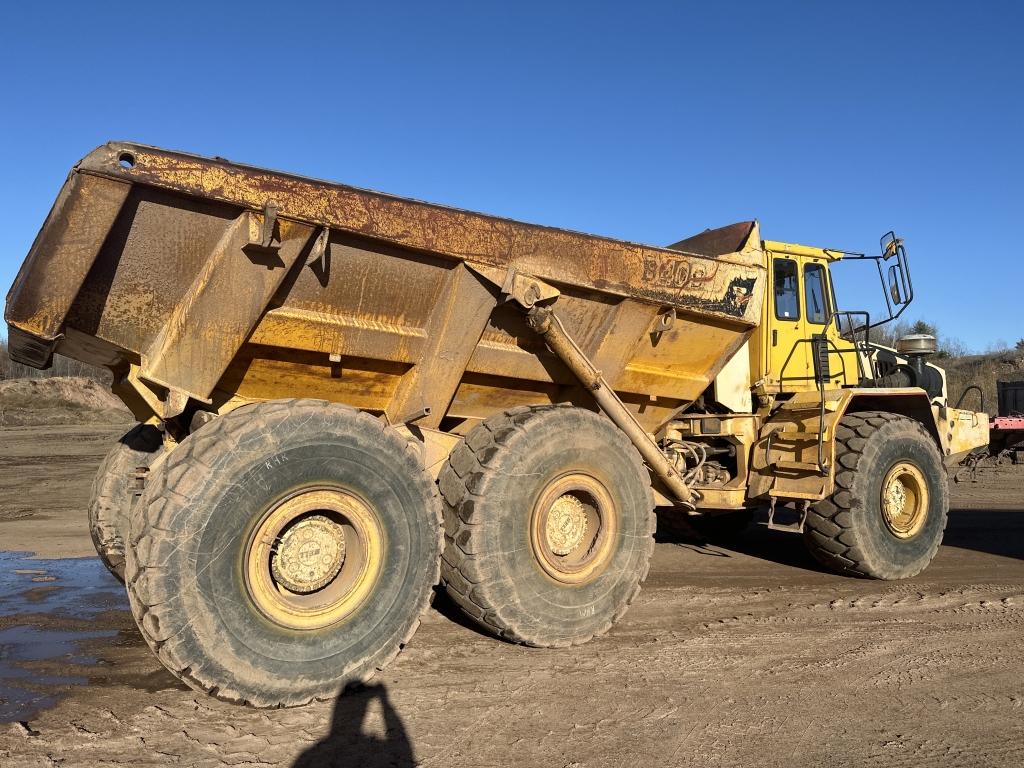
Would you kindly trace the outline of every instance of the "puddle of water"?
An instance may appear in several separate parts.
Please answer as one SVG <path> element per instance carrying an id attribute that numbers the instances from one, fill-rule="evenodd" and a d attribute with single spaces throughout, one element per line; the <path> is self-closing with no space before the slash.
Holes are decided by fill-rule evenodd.
<path id="1" fill-rule="evenodd" d="M 26 721 L 43 709 L 53 706 L 69 686 L 86 684 L 87 678 L 78 673 L 97 663 L 97 659 L 81 652 L 79 645 L 82 641 L 117 636 L 117 630 L 46 629 L 20 623 L 0 630 L 0 722 Z M 89 621 L 106 611 L 128 609 L 124 587 L 116 581 L 96 558 L 32 560 L 27 552 L 0 552 L 0 616 L 16 616 L 28 619 L 33 615 Z M 32 663 L 47 662 L 60 667 L 67 667 L 66 671 L 42 673 Z"/>
<path id="2" fill-rule="evenodd" d="M 53 689 L 85 684 L 88 677 L 74 675 L 71 671 L 49 674 L 21 666 L 20 662 L 43 661 L 56 662 L 75 667 L 87 667 L 96 663 L 97 659 L 79 652 L 77 645 L 79 641 L 116 636 L 117 632 L 100 630 L 71 632 L 64 630 L 45 630 L 26 625 L 16 625 L 0 631 L 0 722 L 10 722 L 29 719 L 41 710 L 56 704 L 59 697 Z"/>
<path id="3" fill-rule="evenodd" d="M 70 618 L 89 620 L 108 610 L 129 610 L 125 588 L 110 574 L 96 557 L 43 560 L 30 559 L 31 553 L 0 551 L 0 616 L 10 616 L 31 613 L 42 613 Z"/>

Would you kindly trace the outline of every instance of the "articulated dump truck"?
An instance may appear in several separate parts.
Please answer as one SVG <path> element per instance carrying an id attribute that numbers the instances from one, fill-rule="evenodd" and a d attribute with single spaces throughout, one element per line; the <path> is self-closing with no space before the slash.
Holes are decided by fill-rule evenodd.
<path id="1" fill-rule="evenodd" d="M 871 329 L 899 314 L 914 296 L 903 242 L 890 233 L 876 256 L 762 240 L 753 220 L 706 232 L 663 248 L 549 228 L 137 144 L 111 143 L 93 151 L 73 168 L 6 298 L 10 355 L 22 363 L 46 369 L 55 352 L 111 370 L 114 389 L 139 421 L 110 451 L 95 481 L 89 524 L 101 559 L 125 583 L 139 630 L 163 664 L 188 685 L 224 699 L 262 707 L 294 705 L 331 696 L 381 670 L 411 638 L 438 582 L 473 621 L 503 640 L 544 648 L 582 643 L 609 630 L 638 594 L 652 553 L 656 505 L 697 529 L 738 529 L 759 509 L 772 527 L 797 531 L 823 566 L 853 576 L 900 580 L 924 569 L 939 547 L 948 512 L 946 469 L 989 440 L 987 417 L 948 406 L 944 373 L 926 361 L 935 339 L 912 335 L 892 349 L 871 343 Z M 839 261 L 874 262 L 887 309 L 877 318 L 836 308 L 831 273 Z"/>

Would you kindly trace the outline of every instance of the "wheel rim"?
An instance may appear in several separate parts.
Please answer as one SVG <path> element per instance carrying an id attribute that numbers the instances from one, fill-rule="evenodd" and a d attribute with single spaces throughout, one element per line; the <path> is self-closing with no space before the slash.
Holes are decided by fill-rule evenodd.
<path id="1" fill-rule="evenodd" d="M 592 476 L 581 473 L 572 473 L 563 476 L 548 484 L 541 494 L 531 513 L 530 530 L 530 541 L 534 556 L 545 573 L 559 582 L 570 584 L 581 584 L 592 580 L 602 573 L 610 561 L 619 521 L 611 497 L 603 484 Z"/>
<path id="2" fill-rule="evenodd" d="M 924 526 L 928 512 L 928 496 L 927 483 L 921 470 L 909 462 L 901 462 L 893 466 L 886 475 L 881 488 L 881 499 L 882 517 L 889 531 L 898 538 L 908 539 L 918 534 Z"/>
<path id="3" fill-rule="evenodd" d="M 381 524 L 374 510 L 358 496 L 339 488 L 314 488 L 298 492 L 279 501 L 264 514 L 249 536 L 245 557 L 246 585 L 254 605 L 267 618 L 282 626 L 294 629 L 318 629 L 338 622 L 350 615 L 366 600 L 379 576 L 383 562 L 384 540 Z"/>

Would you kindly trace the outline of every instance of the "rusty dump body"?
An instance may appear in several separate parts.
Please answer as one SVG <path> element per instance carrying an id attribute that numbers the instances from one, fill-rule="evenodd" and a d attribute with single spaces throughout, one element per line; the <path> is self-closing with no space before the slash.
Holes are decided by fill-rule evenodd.
<path id="1" fill-rule="evenodd" d="M 505 301 L 518 276 L 527 275 L 557 288 L 559 316 L 569 333 L 644 428 L 652 433 L 701 393 L 760 322 L 766 272 L 757 225 L 753 221 L 710 232 L 665 249 L 496 218 L 335 184 L 135 144 L 111 143 L 95 149 L 71 171 L 8 296 L 6 315 L 13 358 L 44 367 L 54 352 L 113 369 L 121 384 L 115 388 L 141 420 L 168 420 L 196 409 L 223 412 L 243 402 L 301 396 L 346 403 L 400 423 L 416 417 L 419 426 L 450 431 L 515 405 L 581 400 L 581 383 L 527 326 L 522 309 Z"/>

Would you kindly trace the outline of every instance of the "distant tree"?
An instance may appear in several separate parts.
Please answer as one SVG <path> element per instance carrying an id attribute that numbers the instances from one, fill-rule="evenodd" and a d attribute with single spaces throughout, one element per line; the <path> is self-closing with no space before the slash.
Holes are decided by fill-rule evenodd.
<path id="1" fill-rule="evenodd" d="M 919 319 L 912 325 L 910 330 L 912 334 L 918 334 L 929 335 L 938 338 L 938 329 L 936 325 L 927 322 L 923 320 Z"/>
<path id="2" fill-rule="evenodd" d="M 1024 351 L 1024 338 L 1022 338 L 1017 341 L 1015 346 L 1016 350 L 1020 351 Z"/>
<path id="3" fill-rule="evenodd" d="M 887 347 L 894 348 L 898 339 L 910 333 L 910 327 L 905 320 L 900 319 L 894 323 L 888 323 L 875 328 L 871 329 L 870 336 L 871 341 Z"/>
<path id="4" fill-rule="evenodd" d="M 941 332 L 937 325 L 920 318 L 912 323 L 901 319 L 894 323 L 890 323 L 871 330 L 871 341 L 888 347 L 895 348 L 899 339 L 910 334 L 929 335 L 935 337 L 937 344 L 937 357 L 942 359 L 957 358 L 970 354 L 967 346 L 959 339 L 947 336 Z"/>
<path id="5" fill-rule="evenodd" d="M 956 338 L 942 336 L 938 342 L 939 350 L 944 358 L 957 358 L 965 356 L 969 354 L 969 350 L 963 342 Z"/>

